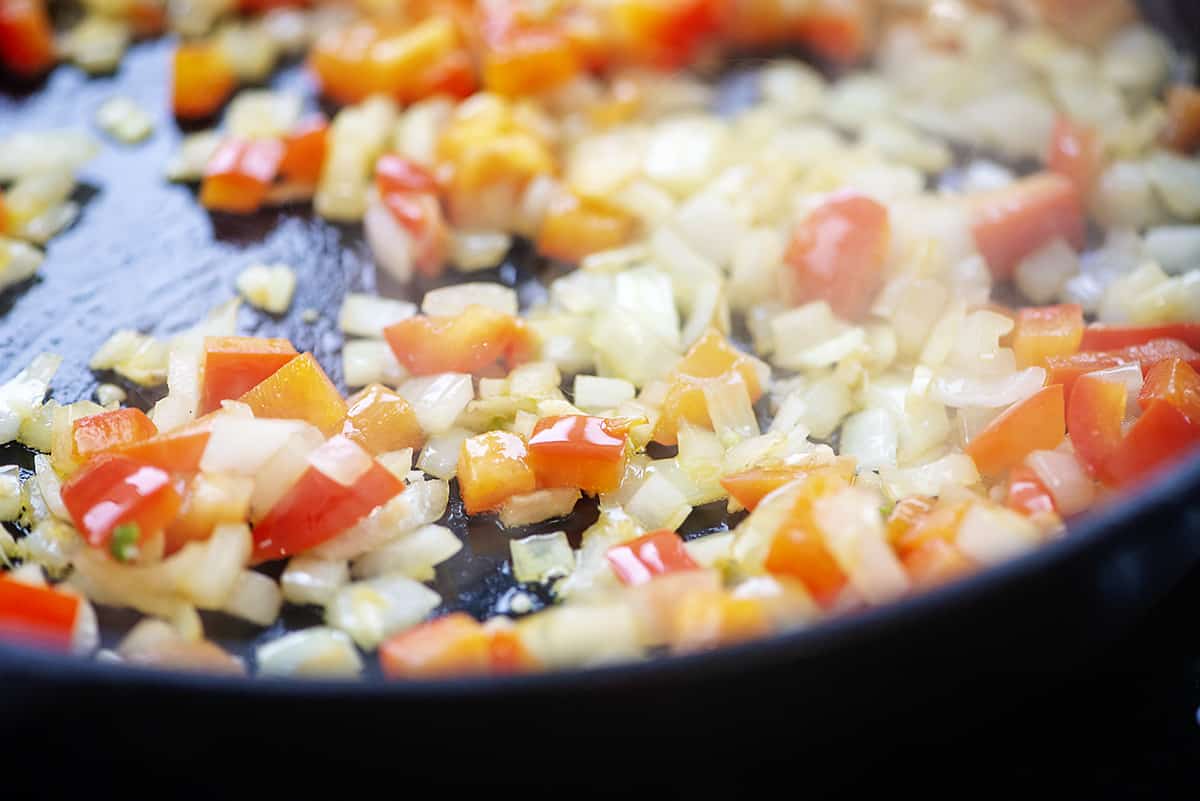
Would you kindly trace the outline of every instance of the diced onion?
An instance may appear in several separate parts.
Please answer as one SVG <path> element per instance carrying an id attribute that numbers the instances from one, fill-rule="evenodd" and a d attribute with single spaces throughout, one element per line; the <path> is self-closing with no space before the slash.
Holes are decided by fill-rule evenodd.
<path id="1" fill-rule="evenodd" d="M 652 473 L 641 485 L 625 506 L 626 512 L 648 530 L 667 529 L 673 530 L 683 523 L 692 510 L 685 496 L 670 480 L 658 473 Z"/>
<path id="2" fill-rule="evenodd" d="M 303 99 L 298 93 L 255 89 L 240 91 L 230 103 L 225 114 L 225 129 L 230 135 L 243 139 L 264 139 L 281 138 L 298 124 L 302 110 Z"/>
<path id="3" fill-rule="evenodd" d="M 979 475 L 976 466 L 969 456 L 961 453 L 952 453 L 925 464 L 902 469 L 886 467 L 881 469 L 880 473 L 885 491 L 894 501 L 913 495 L 937 496 L 942 494 L 947 487 L 960 487 L 973 486 L 979 482 Z"/>
<path id="4" fill-rule="evenodd" d="M 855 457 L 861 470 L 873 470 L 896 463 L 899 434 L 892 414 L 881 408 L 872 408 L 852 415 L 843 422 L 841 436 L 841 452 Z"/>
<path id="5" fill-rule="evenodd" d="M 963 518 L 956 539 L 959 548 L 971 559 L 984 565 L 997 564 L 1026 552 L 1038 544 L 1037 528 L 1026 518 L 1008 509 L 980 504 L 973 504 Z"/>
<path id="6" fill-rule="evenodd" d="M 715 431 L 722 444 L 727 447 L 739 441 L 759 434 L 759 427 L 749 396 L 746 385 L 740 374 L 733 373 L 732 377 L 708 380 L 703 383 L 702 390 L 710 420 Z"/>
<path id="7" fill-rule="evenodd" d="M 731 558 L 734 535 L 732 531 L 715 534 L 711 534 L 686 541 L 684 545 L 686 550 L 693 560 L 703 567 L 718 567 Z"/>
<path id="8" fill-rule="evenodd" d="M 522 619 L 517 625 L 521 640 L 539 663 L 549 668 L 602 664 L 638 658 L 642 651 L 638 635 L 637 619 L 631 606 L 619 603 L 594 603 L 555 607 Z"/>
<path id="9" fill-rule="evenodd" d="M 441 596 L 422 584 L 404 576 L 392 574 L 349 584 L 339 589 L 325 611 L 327 624 L 346 632 L 361 647 L 368 650 L 374 649 L 389 636 L 419 623 L 441 603 Z"/>
<path id="10" fill-rule="evenodd" d="M 1095 484 L 1073 453 L 1058 451 L 1035 451 L 1027 457 L 1026 462 L 1034 471 L 1053 497 L 1058 511 L 1064 516 L 1069 516 L 1083 511 L 1091 506 L 1095 497 Z"/>
<path id="11" fill-rule="evenodd" d="M 21 516 L 22 502 L 21 481 L 17 465 L 5 465 L 0 467 L 0 522 L 11 522 L 16 520 Z"/>
<path id="12" fill-rule="evenodd" d="M 538 489 L 533 492 L 511 496 L 500 506 L 499 518 L 502 525 L 509 528 L 530 525 L 555 518 L 567 516 L 572 512 L 581 495 L 579 491 L 571 488 Z"/>
<path id="13" fill-rule="evenodd" d="M 1181 274 L 1200 265 L 1200 225 L 1172 225 L 1153 228 L 1147 231 L 1144 242 L 1146 250 L 1168 274 Z"/>
<path id="14" fill-rule="evenodd" d="M 308 554 L 302 554 L 289 560 L 281 578 L 283 596 L 288 602 L 296 604 L 309 604 L 323 606 L 330 602 L 338 590 L 349 581 L 349 570 L 346 560 L 327 560 Z"/>
<path id="15" fill-rule="evenodd" d="M 324 443 L 323 435 L 312 426 L 303 425 L 292 430 L 278 447 L 267 453 L 267 458 L 258 470 L 249 473 L 255 480 L 250 502 L 251 520 L 257 521 L 267 514 L 309 467 L 308 456 Z"/>
<path id="16" fill-rule="evenodd" d="M 414 266 L 414 245 L 412 235 L 397 221 L 389 210 L 378 200 L 371 200 L 366 206 L 363 216 L 364 232 L 372 254 L 379 265 L 393 278 L 402 283 L 408 283 L 412 278 Z M 348 205 L 347 210 L 339 214 L 351 214 L 352 205 Z"/>
<path id="17" fill-rule="evenodd" d="M 407 377 L 407 372 L 397 359 L 390 346 L 383 340 L 366 339 L 349 341 L 344 344 L 342 352 L 343 377 L 347 385 L 351 387 L 365 386 L 374 383 L 380 383 L 393 386 L 397 385 Z"/>
<path id="18" fill-rule="evenodd" d="M 316 627 L 290 633 L 257 647 L 255 657 L 259 674 L 267 676 L 296 677 L 349 678 L 359 676 L 363 667 L 362 660 L 349 637 L 342 631 L 325 627 Z"/>
<path id="19" fill-rule="evenodd" d="M 338 319 L 340 329 L 346 334 L 365 337 L 381 338 L 386 327 L 413 316 L 417 310 L 416 305 L 410 302 L 380 297 L 375 295 L 359 293 L 347 293 L 343 300 Z"/>
<path id="20" fill-rule="evenodd" d="M 518 301 L 516 292 L 512 289 L 499 284 L 488 282 L 469 282 L 431 290 L 425 294 L 422 304 L 422 312 L 431 316 L 455 316 L 460 314 L 472 305 L 479 305 L 504 314 L 516 315 L 518 310 Z"/>
<path id="21" fill-rule="evenodd" d="M 297 282 L 294 270 L 286 264 L 267 265 L 257 264 L 249 266 L 239 274 L 236 280 L 237 290 L 251 305 L 277 315 L 284 314 L 290 306 Z"/>
<path id="22" fill-rule="evenodd" d="M 1079 259 L 1074 250 L 1062 238 L 1056 238 L 1027 256 L 1017 265 L 1015 277 L 1017 286 L 1028 299 L 1037 304 L 1046 304 L 1054 301 L 1059 295 L 1068 280 L 1079 273 Z"/>
<path id="23" fill-rule="evenodd" d="M 238 576 L 230 594 L 220 611 L 262 626 L 269 626 L 278 618 L 283 600 L 279 586 L 269 577 L 252 570 L 243 570 Z"/>
<path id="24" fill-rule="evenodd" d="M 232 472 L 240 475 L 259 476 L 264 466 L 276 452 L 295 438 L 305 436 L 313 427 L 301 421 L 289 420 L 245 418 L 223 414 L 218 416 L 212 426 L 210 436 L 200 463 L 200 469 L 205 472 Z"/>
<path id="25" fill-rule="evenodd" d="M 329 440 L 311 452 L 308 457 L 308 465 L 343 487 L 353 487 L 364 474 L 372 468 L 374 460 L 368 452 L 352 440 L 342 435 Z"/>
<path id="26" fill-rule="evenodd" d="M 449 430 L 470 401 L 474 399 L 474 388 L 470 375 L 454 373 L 441 374 L 410 379 L 399 386 L 399 393 L 412 404 L 420 426 L 428 434 L 439 434 Z"/>
<path id="27" fill-rule="evenodd" d="M 1039 367 L 1031 367 L 1014 373 L 994 377 L 940 376 L 935 380 L 932 396 L 941 403 L 954 408 L 971 407 L 999 408 L 1008 406 L 1030 397 L 1045 385 L 1046 369 Z"/>
<path id="28" fill-rule="evenodd" d="M 575 569 L 575 554 L 570 545 L 564 532 L 556 531 L 551 533 L 533 536 L 511 541 L 510 546 L 514 577 L 520 582 L 535 583 L 561 578 L 570 574 Z"/>
<path id="29" fill-rule="evenodd" d="M 387 574 L 399 574 L 417 581 L 433 581 L 436 567 L 462 550 L 463 544 L 450 529 L 439 525 L 425 525 L 391 542 L 356 559 L 352 566 L 352 575 L 356 578 L 371 578 Z"/>
<path id="30" fill-rule="evenodd" d="M 574 380 L 573 391 L 575 405 L 586 411 L 601 411 L 615 409 L 626 401 L 632 400 L 636 394 L 636 389 L 632 383 L 623 379 L 588 375 L 577 375 Z"/>
<path id="31" fill-rule="evenodd" d="M 450 480 L 456 476 L 458 463 L 463 442 L 473 434 L 469 431 L 461 428 L 453 428 L 429 439 L 422 448 L 417 463 L 418 468 L 439 479 Z"/>
<path id="32" fill-rule="evenodd" d="M 122 96 L 115 96 L 107 100 L 97 109 L 96 116 L 97 125 L 108 134 L 123 144 L 133 144 L 146 138 L 153 131 L 153 120 L 133 99 Z"/>
<path id="33" fill-rule="evenodd" d="M 483 270 L 498 266 L 512 247 L 512 237 L 506 233 L 495 231 L 456 231 L 453 236 L 450 260 L 459 270 L 466 271 Z"/>
<path id="34" fill-rule="evenodd" d="M 815 502 L 813 508 L 814 517 L 822 533 L 825 544 L 856 590 L 871 603 L 882 603 L 900 596 L 907 592 L 910 586 L 907 575 L 885 538 L 878 499 L 873 493 L 852 487 Z"/>

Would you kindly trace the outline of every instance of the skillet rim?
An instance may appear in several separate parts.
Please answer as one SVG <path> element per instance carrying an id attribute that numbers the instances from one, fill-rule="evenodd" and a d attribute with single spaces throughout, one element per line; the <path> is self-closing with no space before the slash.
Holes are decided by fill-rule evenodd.
<path id="1" fill-rule="evenodd" d="M 704 652 L 654 657 L 645 660 L 502 676 L 466 677 L 424 680 L 320 679 L 244 676 L 240 677 L 101 662 L 91 658 L 59 654 L 20 644 L 0 643 L 0 674 L 17 678 L 34 675 L 47 684 L 83 684 L 204 693 L 212 697 L 330 700 L 445 701 L 552 693 L 584 687 L 598 689 L 630 684 L 661 685 L 703 676 L 725 675 L 801 660 L 806 656 L 854 649 L 883 630 L 935 615 L 952 604 L 966 604 L 1000 594 L 1023 579 L 1060 568 L 1063 562 L 1083 559 L 1122 536 L 1135 536 L 1138 522 L 1172 503 L 1186 503 L 1190 495 L 1200 495 L 1200 456 L 1193 456 L 1132 493 L 1069 523 L 1066 534 L 1025 554 L 948 584 L 856 613 L 823 619 L 810 626 Z"/>

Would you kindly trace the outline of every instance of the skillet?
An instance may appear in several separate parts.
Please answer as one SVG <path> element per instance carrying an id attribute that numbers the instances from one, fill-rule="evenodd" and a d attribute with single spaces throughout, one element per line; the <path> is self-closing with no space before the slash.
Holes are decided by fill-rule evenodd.
<path id="1" fill-rule="evenodd" d="M 60 657 L 0 644 L 0 741 L 31 732 L 48 751 L 90 743 L 85 760 L 108 765 L 140 762 L 126 744 L 144 742 L 164 770 L 217 754 L 358 763 L 402 753 L 416 755 L 451 741 L 457 750 L 485 737 L 489 746 L 471 752 L 480 766 L 507 767 L 528 743 L 551 743 L 565 731 L 597 736 L 716 736 L 782 720 L 800 721 L 789 742 L 797 746 L 853 742 L 869 731 L 873 743 L 936 725 L 956 726 L 1092 659 L 1200 560 L 1200 460 L 1191 460 L 1143 491 L 1071 522 L 1070 536 L 1010 563 L 926 594 L 799 631 L 710 653 L 625 665 L 517 677 L 404 683 L 247 680 L 158 672 Z M 160 174 L 181 133 L 170 119 L 160 115 L 152 138 L 133 148 L 109 145 L 82 171 L 82 219 L 52 242 L 41 277 L 0 297 L 0 378 L 7 378 L 39 351 L 52 350 L 66 357 L 53 388 L 60 400 L 88 397 L 98 379 L 85 366 L 94 348 L 119 326 L 165 334 L 187 327 L 232 294 L 234 276 L 249 263 L 283 261 L 296 268 L 300 283 L 291 310 L 279 318 L 243 308 L 238 333 L 289 337 L 301 350 L 311 350 L 340 382 L 338 308 L 344 292 L 377 290 L 388 296 L 419 298 L 429 285 L 399 287 L 376 275 L 360 231 L 315 220 L 307 210 L 287 209 L 240 218 L 210 215 L 196 204 L 191 189 L 167 184 Z M 156 41 L 134 47 L 114 76 L 90 80 L 71 68 L 58 68 L 41 87 L 13 87 L 0 97 L 0 136 L 12 131 L 81 126 L 106 97 L 123 93 L 148 110 L 166 109 L 168 45 Z M 439 569 L 438 588 L 450 608 L 481 614 L 498 607 L 516 584 L 502 569 L 509 538 L 487 522 L 473 521 L 464 551 Z M 537 300 L 553 270 L 519 246 L 499 269 L 482 275 L 517 287 L 524 307 Z M 1200 6 L 1165 2 L 1146 8 L 1152 19 L 1193 47 L 1200 32 Z M 205 618 L 210 635 L 244 654 L 259 639 L 278 635 L 225 619 Z M 112 643 L 132 619 L 106 610 L 100 617 L 106 641 Z M 309 78 L 292 66 L 272 82 L 313 93 Z M 703 510 L 684 530 L 696 533 L 721 523 L 716 510 Z M 433 771 L 437 760 L 404 760 L 409 774 Z M 463 536 L 466 518 L 452 505 L 448 523 Z M 568 525 L 576 534 L 591 521 L 584 509 Z M 10 446 L 2 452 L 6 462 L 29 457 Z M 297 609 L 282 625 L 313 622 Z M 131 401 L 148 406 L 153 393 L 131 392 Z M 307 308 L 321 313 L 315 323 L 301 319 Z M 269 737 L 254 721 L 270 720 Z"/>

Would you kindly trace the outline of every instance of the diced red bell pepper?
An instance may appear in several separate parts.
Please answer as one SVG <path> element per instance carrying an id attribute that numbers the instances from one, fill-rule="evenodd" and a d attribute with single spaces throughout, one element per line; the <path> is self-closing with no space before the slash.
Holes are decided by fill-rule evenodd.
<path id="1" fill-rule="evenodd" d="M 1193 423 L 1175 406 L 1165 400 L 1153 400 L 1128 431 L 1124 439 L 1108 461 L 1107 469 L 1119 485 L 1128 487 L 1143 482 L 1164 468 L 1184 458 L 1200 445 L 1200 424 Z"/>
<path id="2" fill-rule="evenodd" d="M 973 234 L 977 245 L 994 276 L 1001 281 L 1011 278 L 1019 261 L 1060 236 L 1078 250 L 1084 245 L 1084 217 L 1081 201 L 1073 183 L 1067 178 L 1056 173 L 1044 172 L 1021 179 L 1006 187 L 977 194 L 970 199 Z"/>
<path id="3" fill-rule="evenodd" d="M 236 74 L 228 59 L 215 42 L 182 43 L 176 49 L 173 61 L 173 89 L 172 102 L 175 116 L 185 119 L 200 119 L 213 116 L 229 97 L 237 86 Z"/>
<path id="4" fill-rule="evenodd" d="M 790 576 L 801 581 L 819 604 L 827 608 L 835 601 L 847 582 L 847 577 L 825 545 L 823 537 L 814 519 L 813 506 L 816 500 L 828 496 L 849 486 L 849 481 L 835 469 L 814 471 L 807 475 L 797 495 L 790 516 L 773 538 L 764 565 L 766 570 L 774 574 Z"/>
<path id="5" fill-rule="evenodd" d="M 1092 373 L 1080 377 L 1074 384 L 1067 409 L 1067 428 L 1077 456 L 1092 476 L 1110 484 L 1112 479 L 1107 470 L 1108 461 L 1120 445 L 1123 437 L 1122 425 L 1125 417 L 1128 393 L 1125 384 L 1109 381 Z"/>
<path id="6" fill-rule="evenodd" d="M 1028 517 L 1057 513 L 1053 498 L 1035 471 L 1021 463 L 1010 470 L 1005 503 L 1007 507 Z"/>
<path id="7" fill-rule="evenodd" d="M 413 408 L 404 397 L 392 390 L 379 384 L 373 384 L 363 389 L 348 400 L 348 409 L 342 433 L 373 454 L 379 454 L 406 448 L 418 448 L 425 443 L 425 437 Z"/>
<path id="8" fill-rule="evenodd" d="M 529 461 L 540 487 L 572 487 L 588 494 L 596 495 L 613 491 L 620 485 L 624 473 L 628 435 L 620 426 L 614 426 L 605 418 L 580 415 L 545 417 L 537 421 L 528 442 Z"/>
<path id="9" fill-rule="evenodd" d="M 1138 397 L 1138 403 L 1144 411 L 1157 400 L 1165 401 L 1177 408 L 1191 423 L 1200 424 L 1200 374 L 1188 364 L 1178 359 L 1170 359 L 1157 364 L 1148 371 Z"/>
<path id="10" fill-rule="evenodd" d="M 338 26 L 320 36 L 310 52 L 309 64 L 319 81 L 324 94 L 344 104 L 357 103 L 374 94 L 389 95 L 402 102 L 411 103 L 423 98 L 433 87 L 433 78 L 462 53 L 462 41 L 455 23 L 447 14 L 435 14 L 413 25 L 402 26 L 382 21 L 365 21 L 346 26 Z"/>
<path id="11" fill-rule="evenodd" d="M 434 316 L 416 315 L 386 328 L 383 335 L 399 361 L 413 375 L 427 375 L 448 372 L 482 373 L 494 371 L 499 362 L 511 368 L 527 360 L 532 356 L 536 341 L 532 333 L 519 318 L 478 305 L 471 305 L 457 316 Z"/>
<path id="12" fill-rule="evenodd" d="M 1139 364 L 1144 375 L 1156 364 L 1173 359 L 1179 359 L 1200 370 L 1200 354 L 1181 341 L 1170 339 L 1156 339 L 1145 343 L 1106 351 L 1081 351 L 1068 357 L 1051 357 L 1047 359 L 1048 381 L 1052 384 L 1062 384 L 1069 395 L 1074 382 L 1083 374 L 1126 364 Z"/>
<path id="13" fill-rule="evenodd" d="M 971 562 L 956 545 L 944 539 L 934 538 L 927 541 L 903 557 L 902 564 L 915 586 L 924 588 L 943 584 L 970 572 L 973 566 Z"/>
<path id="14" fill-rule="evenodd" d="M 49 70 L 55 62 L 54 34 L 44 0 L 0 0 L 0 64 L 19 76 L 35 77 Z"/>
<path id="15" fill-rule="evenodd" d="M 854 193 L 841 193 L 830 198 L 812 212 L 795 227 L 785 258 L 792 280 L 792 301 L 796 303 L 825 299 L 837 315 L 848 320 L 857 320 L 866 314 L 882 280 L 882 270 L 889 251 L 890 229 L 887 208 L 869 197 Z"/>
<path id="16" fill-rule="evenodd" d="M 284 143 L 271 139 L 245 141 L 237 139 L 226 139 L 217 149 L 206 166 L 200 192 L 200 203 L 210 210 L 234 213 L 250 213 L 260 209 L 278 172 L 284 155 Z"/>
<path id="17" fill-rule="evenodd" d="M 138 408 L 121 408 L 91 415 L 75 420 L 73 424 L 73 447 L 76 461 L 85 461 L 93 455 L 119 447 L 148 439 L 157 433 L 157 429 L 153 422 Z"/>
<path id="18" fill-rule="evenodd" d="M 441 676 L 483 674 L 489 672 L 491 661 L 488 634 L 476 620 L 464 612 L 454 612 L 395 635 L 382 644 L 379 651 L 380 661 L 385 676 L 392 678 L 429 678 Z"/>
<path id="19" fill-rule="evenodd" d="M 747 510 L 753 511 L 762 500 L 773 491 L 793 481 L 816 472 L 829 471 L 840 476 L 848 482 L 854 477 L 854 462 L 849 457 L 837 460 L 834 465 L 814 468 L 796 466 L 752 468 L 742 472 L 725 476 L 720 479 L 721 484 L 731 497 Z"/>
<path id="20" fill-rule="evenodd" d="M 1018 312 L 1012 337 L 1011 345 L 1019 368 L 1045 365 L 1048 358 L 1069 356 L 1077 352 L 1083 336 L 1084 325 L 1082 308 L 1077 303 L 1053 306 L 1021 308 Z"/>
<path id="21" fill-rule="evenodd" d="M 1073 183 L 1079 196 L 1086 198 L 1103 168 L 1101 143 L 1094 128 L 1076 122 L 1065 116 L 1059 116 L 1053 130 L 1047 160 L 1047 168 L 1067 178 Z"/>
<path id="22" fill-rule="evenodd" d="M 489 630 L 465 612 L 454 612 L 393 636 L 380 647 L 381 668 L 387 678 L 431 678 L 451 676 L 513 673 L 533 667 L 533 661 L 513 629 Z"/>
<path id="23" fill-rule="evenodd" d="M 1098 324 L 1088 325 L 1084 331 L 1080 349 L 1084 351 L 1104 351 L 1115 350 L 1149 343 L 1155 340 L 1170 339 L 1182 342 L 1194 349 L 1200 350 L 1200 323 L 1179 323 L 1145 326 L 1131 326 Z"/>
<path id="24" fill-rule="evenodd" d="M 497 430 L 473 436 L 463 442 L 458 462 L 457 477 L 464 507 L 469 515 L 495 509 L 511 496 L 531 492 L 537 488 L 537 479 L 529 463 L 527 446 L 519 435 Z"/>
<path id="25" fill-rule="evenodd" d="M 1167 102 L 1167 127 L 1163 134 L 1163 143 L 1173 150 L 1186 155 L 1194 153 L 1200 146 L 1200 88 L 1183 84 L 1176 84 L 1169 89 L 1166 96 Z"/>
<path id="26" fill-rule="evenodd" d="M 552 202 L 543 219 L 537 235 L 538 253 L 548 258 L 570 263 L 577 263 L 590 254 L 618 247 L 627 243 L 635 229 L 635 221 L 624 212 L 588 198 L 580 198 L 569 192 Z"/>
<path id="27" fill-rule="evenodd" d="M 762 390 L 754 361 L 731 345 L 717 329 L 709 329 L 689 350 L 677 364 L 669 377 L 671 386 L 663 403 L 661 413 L 653 435 L 654 441 L 669 445 L 676 444 L 679 426 L 685 421 L 702 426 L 712 426 L 702 386 L 702 380 L 725 377 L 735 372 L 745 383 L 752 404 L 762 396 Z"/>
<path id="28" fill-rule="evenodd" d="M 360 447 L 344 437 L 335 437 L 310 454 L 307 467 L 299 479 L 253 528 L 254 560 L 259 562 L 277 559 L 308 550 L 338 535 L 405 490 L 405 484 L 367 454 L 362 454 L 371 463 L 349 486 L 324 473 L 319 466 L 327 453 L 348 447 L 360 451 Z"/>
<path id="29" fill-rule="evenodd" d="M 974 461 L 980 473 L 986 476 L 996 476 L 1022 461 L 1028 454 L 1036 450 L 1053 450 L 1062 442 L 1065 432 L 1065 397 L 1062 385 L 1050 385 L 1007 409 L 990 423 L 967 444 L 965 451 Z"/>
<path id="30" fill-rule="evenodd" d="M 237 400 L 250 406 L 256 417 L 303 420 L 312 424 L 329 437 L 341 430 L 348 406 L 339 391 L 310 352 L 295 357 L 244 394 Z"/>
<path id="31" fill-rule="evenodd" d="M 421 165 L 397 154 L 385 154 L 377 160 L 375 168 L 375 181 L 378 191 L 381 196 L 394 192 L 437 193 L 439 187 L 437 180 L 431 172 Z"/>
<path id="32" fill-rule="evenodd" d="M 609 11 L 617 35 L 619 48 L 628 60 L 669 70 L 681 68 L 688 64 L 706 40 L 716 33 L 731 4 L 725 0 L 620 0 L 611 5 Z"/>
<path id="33" fill-rule="evenodd" d="M 627 586 L 635 586 L 647 583 L 658 576 L 674 572 L 699 569 L 699 565 L 693 560 L 684 546 L 683 540 L 673 531 L 664 529 L 649 533 L 630 542 L 612 547 L 608 550 L 606 557 L 618 579 Z"/>
<path id="34" fill-rule="evenodd" d="M 477 4 L 480 21 L 479 25 L 482 41 L 482 67 L 483 85 L 487 91 L 510 97 L 523 97 L 539 94 L 563 84 L 581 72 L 583 65 L 556 14 L 530 12 L 523 3 L 512 0 L 483 0 Z"/>
<path id="35" fill-rule="evenodd" d="M 930 497 L 913 495 L 897 501 L 887 517 L 885 529 L 885 537 L 889 544 L 895 544 L 929 516 L 936 506 L 936 500 Z"/>
<path id="36" fill-rule="evenodd" d="M 63 651 L 70 650 L 76 621 L 81 603 L 78 597 L 44 586 L 35 586 L 24 583 L 0 573 L 0 638 L 19 641 Z"/>
<path id="37" fill-rule="evenodd" d="M 414 265 L 421 274 L 435 278 L 443 272 L 448 256 L 450 241 L 450 235 L 440 203 L 436 195 L 429 193 L 393 192 L 382 195 L 383 203 L 395 220 L 403 226 L 413 238 L 412 255 Z"/>
<path id="38" fill-rule="evenodd" d="M 94 457 L 70 478 L 61 488 L 62 499 L 76 526 L 92 546 L 102 546 L 106 544 L 114 528 L 125 523 L 137 523 L 140 542 L 164 529 L 175 516 L 181 504 L 181 496 L 175 482 L 165 470 L 136 460 L 124 454 L 106 453 Z"/>
<path id="39" fill-rule="evenodd" d="M 283 180 L 304 184 L 314 185 L 319 181 L 327 150 L 329 127 L 328 120 L 322 115 L 318 115 L 303 122 L 285 136 L 283 142 L 284 148 L 278 171 Z"/>
<path id="40" fill-rule="evenodd" d="M 841 65 L 852 64 L 864 58 L 869 51 L 873 34 L 876 4 L 867 0 L 818 0 L 806 5 L 795 31 L 798 42 L 822 57 Z"/>
<path id="41" fill-rule="evenodd" d="M 205 337 L 201 364 L 202 380 L 199 412 L 204 415 L 221 407 L 221 401 L 238 399 L 293 359 L 297 354 L 290 341 L 280 338 L 229 336 Z"/>
<path id="42" fill-rule="evenodd" d="M 169 431 L 159 433 L 147 439 L 118 446 L 114 451 L 144 463 L 155 466 L 172 473 L 189 473 L 197 471 L 210 436 L 213 416 L 209 415 Z"/>

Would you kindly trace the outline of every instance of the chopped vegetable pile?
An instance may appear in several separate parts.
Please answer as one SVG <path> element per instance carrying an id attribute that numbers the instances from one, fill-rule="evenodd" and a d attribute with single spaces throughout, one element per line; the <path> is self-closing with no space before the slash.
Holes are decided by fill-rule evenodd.
<path id="1" fill-rule="evenodd" d="M 374 658 L 389 679 L 523 672 L 707 650 L 896 600 L 1020 555 L 1065 534 L 1064 522 L 1194 457 L 1200 445 L 1200 97 L 1171 45 L 1139 21 L 1129 0 L 1095 0 L 1082 18 L 1075 3 L 864 0 L 442 0 L 342 3 L 85 0 L 83 20 L 55 38 L 43 0 L 0 0 L 0 61 L 9 72 L 36 78 L 63 58 L 95 73 L 113 69 L 132 38 L 176 32 L 170 111 L 193 126 L 163 177 L 197 185 L 197 201 L 215 214 L 249 214 L 271 205 L 308 203 L 323 220 L 360 225 L 378 267 L 398 281 L 440 279 L 418 304 L 352 292 L 340 308 L 346 398 L 322 365 L 288 341 L 237 335 L 235 299 L 169 340 L 122 328 L 98 346 L 89 367 L 167 393 L 148 411 L 123 405 L 125 389 L 102 383 L 94 400 L 47 399 L 60 357 L 44 353 L 0 387 L 0 444 L 18 441 L 36 454 L 32 473 L 0 466 L 0 635 L 131 664 L 277 676 L 358 676 Z M 38 271 L 47 242 L 79 216 L 74 177 L 99 146 L 78 132 L 20 132 L 0 144 L 0 288 L 19 285 Z M 511 535 L 511 576 L 554 603 L 537 610 L 528 592 L 484 622 L 458 610 L 429 585 L 470 535 L 453 520 L 462 512 L 495 520 Z M 265 640 L 248 664 L 205 637 L 203 610 L 272 628 L 286 603 L 320 609 L 324 623 Z M 723 53 L 784 46 L 805 51 L 826 70 L 789 58 L 758 69 L 752 103 L 718 114 L 711 67 Z M 531 303 L 507 286 L 469 275 L 501 263 L 522 238 L 560 275 Z M 280 315 L 291 306 L 297 276 L 287 264 L 250 264 L 230 290 L 261 311 Z M 93 123 L 123 146 L 137 147 L 158 117 L 117 96 L 100 108 Z M 303 55 L 332 116 L 298 93 L 257 88 L 284 58 Z M 145 616 L 113 649 L 101 649 L 94 605 L 130 608 Z M 725 526 L 685 539 L 679 532 L 696 509 L 723 507 Z M 588 497 L 600 511 L 579 540 L 555 527 Z"/>

